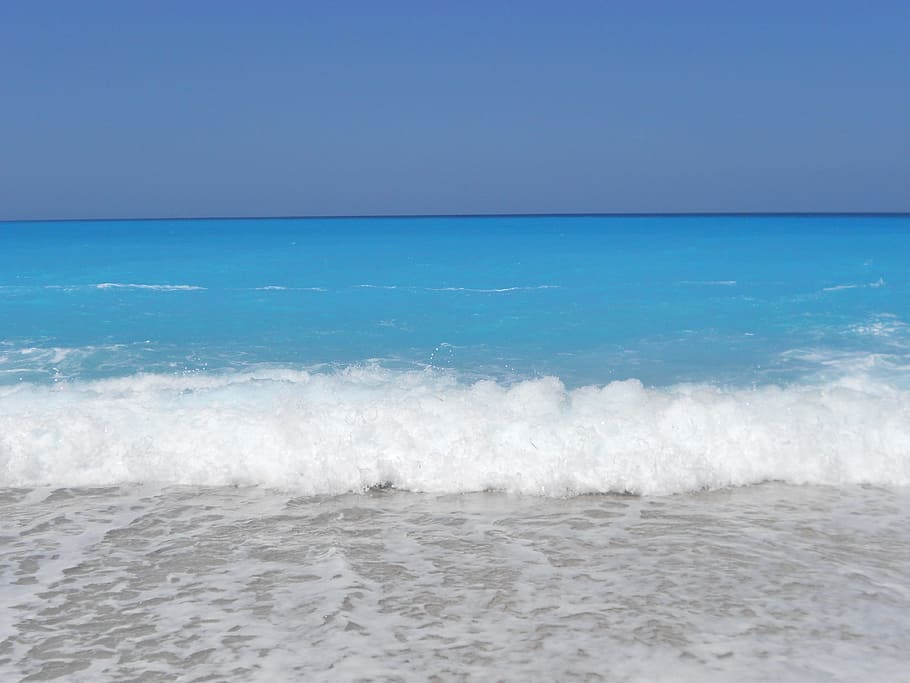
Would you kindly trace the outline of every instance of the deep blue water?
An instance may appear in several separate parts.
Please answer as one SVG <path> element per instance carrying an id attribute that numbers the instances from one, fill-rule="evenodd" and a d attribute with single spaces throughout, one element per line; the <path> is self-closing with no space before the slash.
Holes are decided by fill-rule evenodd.
<path id="1" fill-rule="evenodd" d="M 635 377 L 655 386 L 685 381 L 744 383 L 789 381 L 818 365 L 805 362 L 806 352 L 902 354 L 905 350 L 910 299 L 910 218 L 861 216 L 751 216 L 617 217 L 400 218 L 6 223 L 0 230 L 0 382 L 114 376 L 143 371 L 208 371 L 260 363 L 310 367 L 320 364 L 346 365 L 373 359 L 391 367 L 445 366 L 474 377 L 509 379 L 555 374 L 572 386 Z"/>

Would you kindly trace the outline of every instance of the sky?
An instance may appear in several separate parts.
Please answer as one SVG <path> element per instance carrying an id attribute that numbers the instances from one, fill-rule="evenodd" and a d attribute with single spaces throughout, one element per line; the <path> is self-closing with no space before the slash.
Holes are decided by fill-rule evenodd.
<path id="1" fill-rule="evenodd" d="M 910 3 L 905 0 L 616 1 L 396 0 L 269 2 L 186 0 L 129 1 L 10 0 L 0 3 L 0 219 L 321 215 L 655 212 L 910 212 Z"/>

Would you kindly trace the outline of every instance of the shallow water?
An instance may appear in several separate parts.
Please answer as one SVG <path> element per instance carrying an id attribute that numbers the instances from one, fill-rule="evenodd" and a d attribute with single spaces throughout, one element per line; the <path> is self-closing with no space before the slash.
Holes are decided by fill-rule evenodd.
<path id="1" fill-rule="evenodd" d="M 0 677 L 9 680 L 430 680 L 600 680 L 611 681 L 908 680 L 905 643 L 910 642 L 910 492 L 869 487 L 801 487 L 773 484 L 657 498 L 607 495 L 547 498 L 489 493 L 436 495 L 380 490 L 361 495 L 302 497 L 256 488 L 127 487 L 96 489 L 4 489 L 0 495 L 0 635 Z"/>

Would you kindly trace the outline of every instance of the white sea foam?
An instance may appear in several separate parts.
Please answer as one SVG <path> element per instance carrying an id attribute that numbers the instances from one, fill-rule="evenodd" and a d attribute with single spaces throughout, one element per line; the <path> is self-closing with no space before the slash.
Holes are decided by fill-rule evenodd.
<path id="1" fill-rule="evenodd" d="M 555 289 L 561 288 L 561 285 L 553 285 L 549 284 L 524 286 L 514 286 L 495 288 L 485 288 L 454 286 L 434 287 L 401 287 L 397 285 L 360 284 L 355 287 L 365 289 L 382 289 L 387 290 L 404 289 L 412 291 L 416 290 L 430 292 L 453 292 L 476 293 L 506 293 L 522 291 L 529 291 Z"/>
<path id="2" fill-rule="evenodd" d="M 894 315 L 885 313 L 874 317 L 863 323 L 851 325 L 849 331 L 861 336 L 875 337 L 892 341 L 902 341 L 906 339 L 910 329 L 910 325 L 904 322 Z"/>
<path id="3" fill-rule="evenodd" d="M 865 351 L 837 350 L 826 348 L 806 348 L 789 350 L 779 355 L 779 360 L 784 363 L 796 361 L 816 368 L 815 375 L 822 377 L 842 377 L 846 375 L 862 375 L 868 377 L 882 378 L 891 375 L 893 380 L 906 386 L 910 369 L 907 363 L 907 358 L 904 354 L 870 353 Z"/>
<path id="4" fill-rule="evenodd" d="M 98 289 L 133 289 L 163 291 L 192 291 L 205 290 L 206 288 L 201 286 L 184 284 L 149 284 L 127 283 L 106 283 L 92 285 Z"/>
<path id="5" fill-rule="evenodd" d="M 878 280 L 863 284 L 858 284 L 852 283 L 836 285 L 823 288 L 823 292 L 833 292 L 852 289 L 863 288 L 880 288 L 886 285 L 884 279 L 880 277 Z"/>
<path id="6" fill-rule="evenodd" d="M 457 292 L 480 293 L 503 293 L 521 291 L 527 291 L 551 289 L 559 289 L 560 285 L 537 285 L 535 286 L 515 286 L 499 288 L 482 288 L 460 287 L 449 287 L 427 288 L 427 291 L 440 292 Z"/>
<path id="7" fill-rule="evenodd" d="M 720 280 L 698 281 L 688 281 L 682 281 L 681 284 L 688 285 L 713 286 L 725 286 L 729 287 L 738 285 L 736 280 Z"/>
<path id="8" fill-rule="evenodd" d="M 310 493 L 336 493 L 383 485 L 418 491 L 449 492 L 492 490 L 548 495 L 612 492 L 659 494 L 777 480 L 794 483 L 910 485 L 910 392 L 860 375 L 821 385 L 732 390 L 696 385 L 649 390 L 635 380 L 567 390 L 557 378 L 546 378 L 505 386 L 487 380 L 468 385 L 441 371 L 397 372 L 367 367 L 327 375 L 277 369 L 253 373 L 182 376 L 153 375 L 49 386 L 24 383 L 0 388 L 0 486 L 95 485 L 145 481 L 209 485 L 263 485 Z"/>
<path id="9" fill-rule="evenodd" d="M 324 292 L 328 291 L 325 287 L 293 287 L 277 285 L 268 285 L 252 288 L 255 291 L 305 291 Z"/>

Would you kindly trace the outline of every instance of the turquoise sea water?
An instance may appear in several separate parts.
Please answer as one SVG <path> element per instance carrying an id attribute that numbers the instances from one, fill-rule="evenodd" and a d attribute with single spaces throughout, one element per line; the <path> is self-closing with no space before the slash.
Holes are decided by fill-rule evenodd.
<path id="1" fill-rule="evenodd" d="M 124 376 L 138 372 L 218 371 L 266 363 L 305 369 L 324 363 L 334 367 L 373 361 L 390 368 L 451 368 L 466 376 L 512 380 L 554 375 L 573 386 L 633 378 L 658 387 L 686 380 L 742 384 L 797 381 L 813 366 L 806 354 L 902 354 L 910 338 L 906 321 L 910 292 L 910 219 L 903 217 L 841 216 L 776 216 L 426 218 L 27 223 L 0 225 L 0 380 L 4 383 Z"/>
<path id="2" fill-rule="evenodd" d="M 0 437 L 1 484 L 40 484 L 71 480 L 91 485 L 138 481 L 268 484 L 332 494 L 377 485 L 453 492 L 485 489 L 548 492 L 667 492 L 780 479 L 793 482 L 903 484 L 910 481 L 906 418 L 910 397 L 910 218 L 903 216 L 710 216 L 648 217 L 545 217 L 407 218 L 10 223 L 0 226 L 0 417 L 18 425 Z M 463 463 L 456 477 L 446 471 L 453 457 Z M 35 433 L 59 446 L 52 457 Z"/>
<path id="3" fill-rule="evenodd" d="M 306 680 L 907 681 L 910 601 L 910 218 L 906 216 L 549 217 L 0 223 L 0 679 L 83 681 Z"/>

